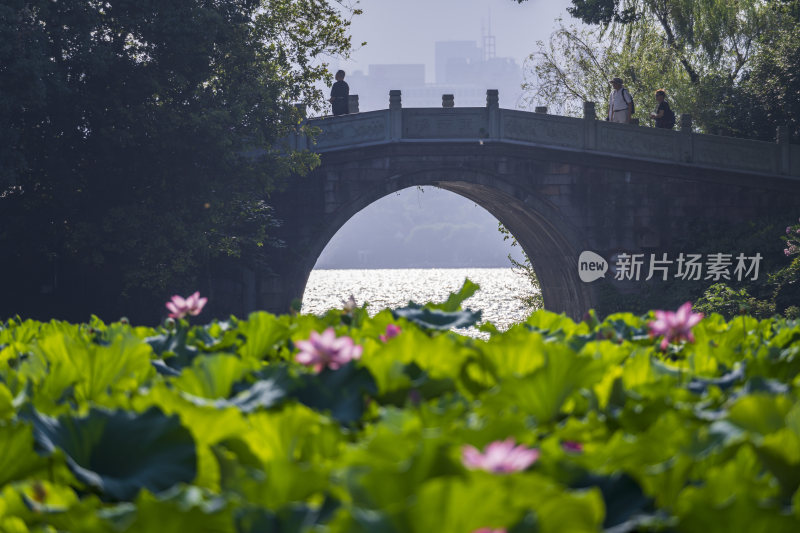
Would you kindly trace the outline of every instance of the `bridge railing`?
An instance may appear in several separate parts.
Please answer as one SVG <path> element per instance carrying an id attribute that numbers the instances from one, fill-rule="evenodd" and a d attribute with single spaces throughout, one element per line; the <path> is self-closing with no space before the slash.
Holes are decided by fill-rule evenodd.
<path id="1" fill-rule="evenodd" d="M 594 103 L 585 102 L 583 119 L 546 114 L 541 107 L 535 112 L 499 109 L 497 90 L 489 90 L 487 94 L 487 105 L 483 107 L 402 108 L 400 91 L 390 91 L 390 109 L 341 116 L 309 119 L 308 124 L 320 130 L 313 144 L 305 137 L 293 138 L 293 148 L 308 148 L 322 153 L 337 150 L 396 142 L 501 142 L 590 152 L 613 156 L 677 163 L 746 172 L 800 177 L 800 146 L 789 144 L 788 128 L 779 128 L 776 143 L 703 134 L 692 133 L 691 116 L 683 115 L 679 132 L 597 120 Z"/>

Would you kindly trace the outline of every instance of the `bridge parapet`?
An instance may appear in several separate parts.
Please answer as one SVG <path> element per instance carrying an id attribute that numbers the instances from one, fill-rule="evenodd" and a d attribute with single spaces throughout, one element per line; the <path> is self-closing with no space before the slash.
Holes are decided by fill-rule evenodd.
<path id="1" fill-rule="evenodd" d="M 304 138 L 293 139 L 293 146 L 300 149 L 307 147 L 320 153 L 395 142 L 500 142 L 585 152 L 634 159 L 681 164 L 740 172 L 800 178 L 800 146 L 788 144 L 788 135 L 779 135 L 776 143 L 694 133 L 687 127 L 677 131 L 641 127 L 596 120 L 593 103 L 587 102 L 584 109 L 585 118 L 578 118 L 498 108 L 496 91 L 487 92 L 487 107 L 441 108 L 402 108 L 400 91 L 392 91 L 390 109 L 332 117 L 309 119 L 308 124 L 320 130 L 313 144 Z"/>

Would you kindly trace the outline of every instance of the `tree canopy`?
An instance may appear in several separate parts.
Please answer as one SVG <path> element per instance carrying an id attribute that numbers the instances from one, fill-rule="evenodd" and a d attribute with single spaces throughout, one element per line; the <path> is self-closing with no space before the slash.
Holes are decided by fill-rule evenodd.
<path id="1" fill-rule="evenodd" d="M 789 124 L 795 135 L 800 135 L 800 120 L 796 74 L 799 69 L 797 32 L 800 25 L 800 1 L 791 0 L 573 0 L 568 13 L 587 26 L 580 27 L 562 23 L 547 43 L 540 43 L 538 51 L 531 55 L 527 84 L 531 99 L 554 105 L 568 112 L 577 113 L 581 99 L 605 102 L 608 96 L 607 80 L 614 76 L 622 76 L 634 95 L 649 103 L 654 89 L 665 88 L 678 112 L 692 114 L 701 131 L 773 139 L 776 125 Z M 639 105 L 639 110 L 650 110 L 648 105 Z"/>
<path id="2" fill-rule="evenodd" d="M 218 258 L 237 257 L 245 263 L 267 267 L 276 245 L 269 196 L 292 175 L 305 173 L 318 162 L 315 155 L 281 149 L 278 141 L 298 126 L 301 117 L 295 102 L 320 110 L 323 100 L 316 83 L 329 77 L 325 57 L 346 55 L 350 49 L 349 20 L 357 11 L 335 0 L 58 0 L 5 0 L 0 7 L 0 199 L 3 312 L 42 312 L 85 319 L 87 312 L 117 309 L 122 299 L 133 309 L 137 302 L 163 302 L 170 293 L 193 290 Z"/>

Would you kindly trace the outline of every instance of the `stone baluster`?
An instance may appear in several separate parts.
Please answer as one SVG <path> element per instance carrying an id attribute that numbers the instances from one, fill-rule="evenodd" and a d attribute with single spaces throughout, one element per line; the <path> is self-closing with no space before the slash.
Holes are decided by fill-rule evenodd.
<path id="1" fill-rule="evenodd" d="M 401 101 L 401 90 L 390 90 L 389 95 L 389 110 L 398 109 L 402 108 Z"/>
<path id="2" fill-rule="evenodd" d="M 587 101 L 583 103 L 583 118 L 589 120 L 594 120 L 597 118 L 596 111 L 596 106 L 595 102 L 589 102 Z"/>
<path id="3" fill-rule="evenodd" d="M 548 107 L 546 106 L 536 106 L 535 109 L 535 113 L 546 114 L 548 113 Z"/>
<path id="4" fill-rule="evenodd" d="M 349 95 L 348 100 L 348 110 L 350 114 L 359 113 L 359 96 L 356 94 L 352 95 Z"/>
<path id="5" fill-rule="evenodd" d="M 452 94 L 443 94 L 442 97 L 442 107 L 445 108 L 454 108 L 454 95 Z"/>
<path id="6" fill-rule="evenodd" d="M 597 144 L 597 125 L 596 106 L 595 102 L 584 101 L 583 106 L 584 130 L 584 145 L 586 149 L 592 150 L 596 148 Z"/>
<path id="7" fill-rule="evenodd" d="M 633 118 L 631 118 L 630 124 L 637 126 L 641 125 L 640 124 L 640 119 L 637 117 Z"/>
<path id="8" fill-rule="evenodd" d="M 489 89 L 486 93 L 486 103 L 489 129 L 488 134 L 489 138 L 500 138 L 500 120 L 499 97 L 499 91 L 496 89 Z"/>
<path id="9" fill-rule="evenodd" d="M 403 127 L 402 122 L 402 115 L 401 92 L 400 90 L 390 90 L 389 94 L 390 98 L 389 108 L 390 112 L 390 140 L 399 140 L 402 136 Z"/>
<path id="10" fill-rule="evenodd" d="M 495 108 L 495 109 L 499 108 L 499 91 L 496 89 L 490 89 L 486 91 L 486 106 L 490 109 Z"/>
<path id="11" fill-rule="evenodd" d="M 692 115 L 685 113 L 681 115 L 681 131 L 685 133 L 690 133 L 692 130 Z"/>

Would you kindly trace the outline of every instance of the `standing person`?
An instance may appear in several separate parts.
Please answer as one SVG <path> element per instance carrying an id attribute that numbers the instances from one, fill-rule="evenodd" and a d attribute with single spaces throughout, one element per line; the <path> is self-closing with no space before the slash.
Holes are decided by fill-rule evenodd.
<path id="1" fill-rule="evenodd" d="M 634 111 L 634 106 L 633 99 L 628 90 L 623 85 L 622 78 L 616 77 L 609 81 L 613 88 L 610 95 L 609 103 L 608 120 L 619 123 L 630 123 L 632 115 Z"/>
<path id="2" fill-rule="evenodd" d="M 656 112 L 650 113 L 650 117 L 655 120 L 655 127 L 657 128 L 672 129 L 675 124 L 675 117 L 674 113 L 671 109 L 669 104 L 666 100 L 666 93 L 664 89 L 655 90 L 655 98 L 657 102 Z"/>
<path id="3" fill-rule="evenodd" d="M 349 114 L 349 85 L 344 81 L 345 73 L 343 70 L 338 70 L 335 76 L 336 81 L 331 88 L 331 96 L 329 100 L 332 105 L 332 112 L 334 116 Z"/>

